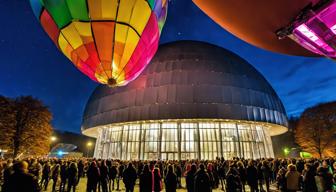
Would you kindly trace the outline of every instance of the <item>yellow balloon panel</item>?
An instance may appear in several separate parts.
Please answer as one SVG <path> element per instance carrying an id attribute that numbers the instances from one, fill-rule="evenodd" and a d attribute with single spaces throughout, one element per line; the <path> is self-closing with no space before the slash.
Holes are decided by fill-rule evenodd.
<path id="1" fill-rule="evenodd" d="M 58 43 L 61 50 L 66 57 L 70 60 L 72 60 L 71 58 L 71 54 L 73 50 L 73 49 L 69 43 L 67 41 L 63 35 L 64 34 L 60 34 L 59 36 Z"/>
<path id="2" fill-rule="evenodd" d="M 72 22 L 71 24 L 61 30 L 61 32 L 64 36 L 67 41 L 69 42 L 73 49 L 76 49 L 82 45 L 83 45 L 83 42 L 74 24 Z"/>
<path id="3" fill-rule="evenodd" d="M 135 4 L 137 0 L 129 0 L 127 1 L 120 1 L 120 3 L 118 13 L 117 21 L 120 22 L 129 23 L 130 20 L 132 15 Z"/>
<path id="4" fill-rule="evenodd" d="M 89 12 L 91 19 L 96 20 L 115 20 L 116 18 L 117 11 L 118 5 L 118 0 L 88 0 Z"/>
<path id="5" fill-rule="evenodd" d="M 127 36 L 127 40 L 126 40 L 124 49 L 120 64 L 119 63 L 118 69 L 118 73 L 120 73 L 120 71 L 124 69 L 125 65 L 127 64 L 135 49 L 140 39 L 140 38 L 136 32 L 133 29 L 129 28 Z"/>
<path id="6" fill-rule="evenodd" d="M 134 27 L 137 32 L 141 35 L 144 29 L 151 14 L 151 10 L 146 1 L 141 0 L 137 0 L 136 4 L 133 10 L 133 13 L 130 20 L 130 25 Z M 147 22 L 142 22 L 145 21 Z"/>

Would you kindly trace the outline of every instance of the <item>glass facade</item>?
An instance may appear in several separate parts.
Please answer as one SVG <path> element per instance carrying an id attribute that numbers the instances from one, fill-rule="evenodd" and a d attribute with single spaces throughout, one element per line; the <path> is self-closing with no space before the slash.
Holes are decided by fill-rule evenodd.
<path id="1" fill-rule="evenodd" d="M 162 121 L 154 121 L 134 122 L 119 124 L 114 124 L 103 126 L 98 128 L 98 136 L 94 156 L 97 158 L 108 158 L 128 160 L 139 159 L 158 159 L 169 160 L 174 159 L 178 160 L 185 159 L 204 159 L 211 160 L 217 157 L 231 158 L 236 157 L 253 158 L 274 157 L 271 139 L 268 129 L 272 128 L 272 124 L 267 124 L 245 121 L 206 120 L 166 120 Z"/>

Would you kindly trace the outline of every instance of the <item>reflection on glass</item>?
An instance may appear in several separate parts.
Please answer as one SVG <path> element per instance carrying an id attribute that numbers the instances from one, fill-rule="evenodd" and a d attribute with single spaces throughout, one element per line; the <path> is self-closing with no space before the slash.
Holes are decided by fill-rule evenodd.
<path id="1" fill-rule="evenodd" d="M 149 123 L 145 122 L 127 123 L 120 125 L 111 125 L 102 127 L 99 131 L 95 153 L 95 158 L 134 159 L 214 159 L 217 157 L 223 157 L 227 159 L 235 157 L 253 158 L 270 157 L 274 156 L 269 132 L 269 128 L 255 123 L 236 123 L 220 121 L 218 122 L 211 122 L 191 120 L 171 121 Z"/>

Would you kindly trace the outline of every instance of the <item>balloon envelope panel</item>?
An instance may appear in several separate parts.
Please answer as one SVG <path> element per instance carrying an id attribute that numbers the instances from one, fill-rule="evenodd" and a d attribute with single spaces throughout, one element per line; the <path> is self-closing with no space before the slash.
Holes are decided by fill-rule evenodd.
<path id="1" fill-rule="evenodd" d="M 310 3 L 314 4 L 320 0 L 259 0 L 255 1 L 251 0 L 193 0 L 194 3 L 211 18 L 225 29 L 241 39 L 253 45 L 270 51 L 292 55 L 309 56 L 317 56 L 317 54 L 310 52 L 289 38 L 279 40 L 276 34 L 277 30 L 289 24 L 293 18 L 297 16 L 304 7 Z"/>
<path id="2" fill-rule="evenodd" d="M 120 86 L 126 84 L 136 78 L 147 65 L 155 54 L 158 47 L 160 33 L 164 24 L 167 14 L 167 8 L 168 4 L 167 0 L 59 0 L 30 0 L 31 6 L 35 15 L 48 35 L 67 58 L 70 59 L 77 68 L 93 80 L 101 83 Z"/>

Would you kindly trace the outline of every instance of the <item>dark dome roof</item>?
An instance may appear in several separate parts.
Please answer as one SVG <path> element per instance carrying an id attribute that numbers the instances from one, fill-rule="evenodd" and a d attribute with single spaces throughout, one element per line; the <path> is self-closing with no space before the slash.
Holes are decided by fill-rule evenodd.
<path id="1" fill-rule="evenodd" d="M 178 119 L 192 119 L 196 118 L 209 119 L 228 119 L 254 121 L 266 122 L 283 126 L 287 126 L 287 117 L 283 106 L 279 98 L 273 89 L 260 73 L 247 62 L 234 53 L 217 46 L 202 42 L 188 41 L 179 41 L 160 46 L 156 55 L 149 65 L 136 80 L 123 87 L 112 88 L 102 85 L 97 87 L 87 103 L 83 119 L 82 130 L 113 123 L 147 120 Z"/>

